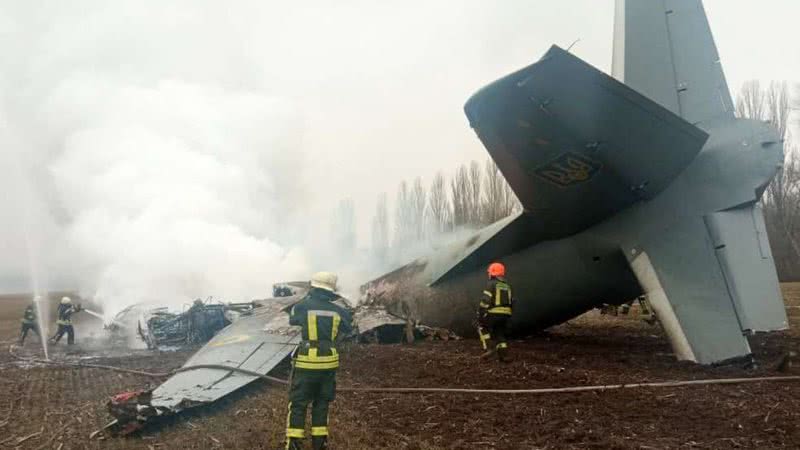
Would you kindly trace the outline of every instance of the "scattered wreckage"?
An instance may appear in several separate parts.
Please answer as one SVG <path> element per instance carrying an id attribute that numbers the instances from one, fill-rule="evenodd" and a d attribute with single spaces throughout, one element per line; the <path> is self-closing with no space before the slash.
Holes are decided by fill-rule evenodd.
<path id="1" fill-rule="evenodd" d="M 107 405 L 109 412 L 116 419 L 105 428 L 113 434 L 125 435 L 137 430 L 155 419 L 173 415 L 186 409 L 209 404 L 258 379 L 254 374 L 267 375 L 291 354 L 301 339 L 300 329 L 289 325 L 287 311 L 307 293 L 307 282 L 282 283 L 279 289 L 272 290 L 276 297 L 252 302 L 252 308 L 218 332 L 172 376 L 155 389 L 121 393 L 110 400 Z M 354 311 L 355 331 L 351 337 L 363 342 L 396 343 L 417 339 L 440 340 L 459 339 L 447 330 L 433 328 L 410 322 L 387 313 L 381 306 L 369 305 L 353 308 L 343 297 L 336 301 L 341 306 Z M 168 332 L 175 323 L 175 317 L 160 318 L 157 314 L 150 318 L 148 325 L 160 323 L 163 342 L 182 342 L 187 333 L 175 333 L 175 338 Z M 199 311 L 208 312 L 197 305 Z M 158 317 L 160 322 L 151 322 Z M 218 311 L 213 308 L 207 311 Z"/>
<path id="2" fill-rule="evenodd" d="M 210 298 L 205 301 L 198 299 L 181 312 L 176 312 L 168 307 L 145 304 L 134 304 L 117 313 L 105 327 L 117 341 L 129 335 L 129 330 L 135 330 L 135 334 L 151 349 L 196 345 L 207 342 L 219 331 L 242 317 L 252 315 L 255 308 L 262 305 L 258 302 L 225 303 L 215 302 Z M 305 289 L 306 282 L 290 282 L 273 284 L 273 298 L 290 297 Z"/>
<path id="3" fill-rule="evenodd" d="M 143 327 L 139 327 L 138 332 L 147 344 L 148 348 L 153 349 L 164 346 L 177 346 L 191 344 L 198 344 L 208 342 L 214 335 L 240 317 L 251 315 L 257 303 L 207 304 L 196 300 L 188 310 L 178 314 L 169 312 L 162 308 L 150 312 Z"/>
<path id="4" fill-rule="evenodd" d="M 140 304 L 131 306 L 118 313 L 106 327 L 113 339 L 121 340 L 130 336 L 130 330 L 135 330 L 136 335 L 146 344 L 148 349 L 154 349 L 203 344 L 211 339 L 215 334 L 241 317 L 251 315 L 258 304 L 254 302 L 234 303 L 204 302 L 198 299 L 193 302 L 189 308 L 181 312 L 175 312 L 166 307 L 152 307 Z"/>

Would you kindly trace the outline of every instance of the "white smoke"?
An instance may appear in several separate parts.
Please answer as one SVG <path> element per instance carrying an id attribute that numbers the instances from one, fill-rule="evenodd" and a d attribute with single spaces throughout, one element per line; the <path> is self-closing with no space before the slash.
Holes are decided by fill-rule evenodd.
<path id="1" fill-rule="evenodd" d="M 301 149 L 292 147 L 292 112 L 280 102 L 259 94 L 224 91 L 216 87 L 165 81 L 149 88 L 101 84 L 80 78 L 61 85 L 48 105 L 47 114 L 54 118 L 67 116 L 83 126 L 70 130 L 64 137 L 64 150 L 49 164 L 61 205 L 71 216 L 64 235 L 75 251 L 78 272 L 95 274 L 88 278 L 81 277 L 81 289 L 101 301 L 125 306 L 137 301 L 180 299 L 212 295 L 237 301 L 269 292 L 270 283 L 284 277 L 306 276 L 303 259 L 275 242 L 277 218 L 290 209 L 291 186 L 283 192 L 272 173 L 290 171 L 300 178 Z"/>
<path id="2" fill-rule="evenodd" d="M 336 270 L 348 293 L 384 268 L 360 252 L 346 254 L 330 248 L 328 225 L 331 205 L 348 196 L 355 200 L 359 241 L 364 244 L 377 195 L 386 191 L 392 199 L 399 180 L 420 176 L 429 181 L 436 172 L 487 155 L 462 114 L 463 103 L 481 86 L 540 57 L 553 42 L 566 46 L 580 36 L 582 40 L 572 51 L 602 69 L 610 60 L 613 1 L 573 0 L 567 10 L 561 2 L 508 2 L 462 1 L 456 9 L 448 2 L 307 2 L 178 0 L 159 2 L 140 0 L 79 0 L 60 2 L 0 2 L 0 160 L 5 170 L 0 180 L 0 290 L 27 291 L 37 282 L 44 289 L 78 288 L 84 296 L 101 298 L 111 312 L 135 301 L 185 301 L 210 295 L 230 300 L 267 295 L 271 281 L 307 278 L 314 270 Z M 742 43 L 726 44 L 721 31 L 719 43 L 730 77 L 738 57 L 750 67 L 753 52 L 725 53 L 725 48 L 740 49 Z M 795 73 L 779 46 L 771 63 L 757 66 Z M 751 15 L 750 1 L 728 7 L 723 9 Z M 738 20 L 717 20 L 715 28 L 730 22 L 736 36 Z M 791 32 L 791 27 L 767 26 L 763 31 Z M 26 247 L 35 252 L 30 270 Z M 764 79 L 782 79 L 790 76 L 777 74 Z"/>
<path id="3" fill-rule="evenodd" d="M 191 36 L 203 36 L 200 30 L 214 9 L 198 14 L 196 9 L 175 7 L 166 12 L 170 20 L 159 21 L 133 2 L 118 12 L 98 5 L 86 19 L 71 17 L 75 12 L 63 12 L 70 20 L 44 22 L 53 29 L 40 32 L 15 67 L 4 65 L 10 75 L 0 83 L 4 87 L 3 110 L 16 113 L 1 139 L 24 182 L 12 186 L 32 185 L 34 193 L 12 196 L 5 211 L 47 211 L 30 220 L 32 240 L 26 245 L 36 252 L 34 272 L 54 272 L 50 278 L 63 287 L 76 287 L 81 295 L 102 303 L 107 317 L 136 302 L 182 304 L 194 298 L 211 296 L 233 302 L 269 295 L 273 281 L 307 278 L 309 267 L 304 252 L 291 244 L 302 237 L 292 225 L 298 205 L 303 204 L 303 118 L 292 102 L 254 84 L 235 82 L 253 69 L 244 58 L 213 59 L 204 57 L 205 49 L 228 54 L 225 39 L 193 41 L 187 36 L 161 41 L 178 22 L 194 30 Z M 14 24 L 16 36 L 24 37 L 24 25 L 40 25 L 21 12 L 22 24 Z M 20 136 L 12 145 L 9 134 Z M 149 28 L 153 35 L 138 34 Z"/>

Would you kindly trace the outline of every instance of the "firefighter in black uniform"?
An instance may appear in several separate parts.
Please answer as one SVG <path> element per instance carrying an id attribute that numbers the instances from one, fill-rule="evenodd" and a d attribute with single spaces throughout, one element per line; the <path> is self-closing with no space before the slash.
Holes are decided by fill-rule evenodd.
<path id="1" fill-rule="evenodd" d="M 74 305 L 69 297 L 63 297 L 57 311 L 57 320 L 56 322 L 58 326 L 56 334 L 51 339 L 52 344 L 58 343 L 65 333 L 68 335 L 68 345 L 74 345 L 74 330 L 71 318 L 74 313 L 81 311 L 81 307 L 80 304 Z"/>
<path id="2" fill-rule="evenodd" d="M 34 304 L 30 303 L 26 308 L 24 312 L 23 317 L 21 320 L 21 331 L 19 341 L 19 345 L 23 346 L 27 335 L 29 331 L 33 331 L 41 340 L 41 336 L 38 329 L 38 323 Z"/>
<path id="3" fill-rule="evenodd" d="M 482 346 L 485 351 L 481 358 L 489 357 L 496 352 L 500 361 L 508 361 L 508 347 L 506 336 L 509 330 L 512 313 L 512 303 L 513 299 L 510 285 L 505 280 L 505 268 L 503 264 L 495 262 L 489 265 L 487 271 L 489 279 L 487 286 L 480 301 L 478 311 L 478 331 Z M 494 350 L 488 347 L 488 340 L 492 340 L 496 343 Z"/>
<path id="4" fill-rule="evenodd" d="M 336 293 L 337 276 L 331 273 L 321 272 L 312 276 L 310 292 L 300 302 L 293 306 L 290 313 L 290 324 L 302 326 L 302 341 L 298 346 L 293 356 L 293 373 L 289 396 L 289 411 L 286 436 L 286 450 L 297 450 L 302 448 L 302 441 L 305 436 L 305 423 L 307 406 L 311 403 L 311 426 L 312 448 L 316 450 L 327 449 L 328 428 L 327 427 L 329 403 L 334 400 L 336 385 L 336 370 L 340 364 L 335 342 L 338 337 L 346 337 L 351 331 L 351 313 L 332 302 L 339 297 Z"/>

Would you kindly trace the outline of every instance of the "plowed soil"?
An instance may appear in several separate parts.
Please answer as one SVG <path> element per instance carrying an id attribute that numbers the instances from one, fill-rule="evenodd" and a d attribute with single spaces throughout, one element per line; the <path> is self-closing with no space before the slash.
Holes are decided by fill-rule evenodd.
<path id="1" fill-rule="evenodd" d="M 800 448 L 800 381 L 752 384 L 630 389 L 600 392 L 536 395 L 340 393 L 331 411 L 332 448 L 343 450 L 380 449 L 525 449 Z M 556 387 L 712 378 L 800 374 L 798 367 L 781 372 L 776 368 L 788 350 L 800 351 L 800 284 L 788 284 L 783 286 L 793 331 L 757 336 L 750 339 L 759 367 L 704 367 L 676 362 L 659 326 L 644 323 L 635 307 L 630 315 L 613 317 L 592 312 L 541 335 L 512 343 L 513 363 L 479 362 L 479 345 L 475 340 L 423 342 L 412 345 L 351 345 L 345 352 L 338 385 L 343 386 L 519 388 Z M 9 296 L 0 301 L 0 448 L 35 448 L 72 449 L 281 448 L 286 417 L 286 388 L 259 381 L 211 406 L 191 411 L 125 438 L 88 437 L 110 420 L 104 406 L 109 396 L 120 392 L 145 388 L 154 379 L 102 370 L 36 366 L 22 367 L 5 350 L 16 338 L 25 299 Z M 98 357 L 91 362 L 161 372 L 181 366 L 192 350 L 160 353 L 98 349 L 86 341 L 87 322 L 76 324 L 78 345 L 67 353 L 63 344 L 55 350 L 55 358 Z M 31 357 L 42 353 L 34 336 L 20 352 Z"/>

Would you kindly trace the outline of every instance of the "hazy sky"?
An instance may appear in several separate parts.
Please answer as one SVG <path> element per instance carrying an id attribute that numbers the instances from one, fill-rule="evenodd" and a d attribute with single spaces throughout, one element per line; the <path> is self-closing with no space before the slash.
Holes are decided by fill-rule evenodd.
<path id="1" fill-rule="evenodd" d="M 568 1 L 460 2 L 461 8 L 410 7 L 360 11 L 368 17 L 369 25 L 356 26 L 351 31 L 359 37 L 339 36 L 322 47 L 311 45 L 306 49 L 328 62 L 328 53 L 362 40 L 373 50 L 363 59 L 356 53 L 353 60 L 346 58 L 341 68 L 347 79 L 335 84 L 326 84 L 324 91 L 341 94 L 328 96 L 321 92 L 318 105 L 306 111 L 309 117 L 308 142 L 314 152 L 325 149 L 320 156 L 325 163 L 317 167 L 337 186 L 346 186 L 360 199 L 381 190 L 393 191 L 399 179 L 421 175 L 427 179 L 440 167 L 450 172 L 459 162 L 485 157 L 485 151 L 469 127 L 461 109 L 466 99 L 484 84 L 534 61 L 553 43 L 566 47 L 577 38 L 582 40 L 572 48 L 574 53 L 603 70 L 610 71 L 613 1 L 605 0 Z M 751 79 L 800 81 L 800 42 L 792 34 L 800 10 L 800 2 L 789 0 L 768 0 L 755 3 L 748 0 L 718 0 L 705 2 L 731 89 L 735 91 L 745 81 Z"/>
<path id="2" fill-rule="evenodd" d="M 17 289 L 29 270 L 18 218 L 27 213 L 37 247 L 54 273 L 72 262 L 72 252 L 82 255 L 79 274 L 49 278 L 92 277 L 146 264 L 153 252 L 119 264 L 110 253 L 122 251 L 136 238 L 160 249 L 169 238 L 186 234 L 179 226 L 153 242 L 147 232 L 174 225 L 177 210 L 209 222 L 197 234 L 241 232 L 234 240 L 241 249 L 252 239 L 266 253 L 300 235 L 296 224 L 258 216 L 258 212 L 273 216 L 281 211 L 307 216 L 306 222 L 325 222 L 328 211 L 344 196 L 355 199 L 361 235 L 366 235 L 377 195 L 385 190 L 392 199 L 399 180 L 422 176 L 426 182 L 440 169 L 449 174 L 461 163 L 487 156 L 461 110 L 468 97 L 485 84 L 538 59 L 552 43 L 565 47 L 580 39 L 571 52 L 606 72 L 610 70 L 614 0 L 416 1 L 391 2 L 361 1 L 89 1 L 50 2 L 1 0 L 0 9 L 0 142 L 6 166 L 15 172 L 0 182 L 6 208 L 0 216 L 3 245 L 0 250 L 0 291 Z M 748 79 L 800 81 L 800 44 L 794 31 L 800 8 L 798 0 L 705 0 L 706 9 L 732 91 Z M 163 201 L 154 207 L 154 192 L 177 192 L 209 201 Z M 267 263 L 242 250 L 254 266 Z M 126 237 L 110 244 L 102 239 L 109 235 Z M 145 222 L 157 228 L 127 227 Z M 125 283 L 153 281 L 134 277 Z M 306 223 L 309 230 L 326 228 Z M 138 179 L 137 170 L 149 172 Z"/>

